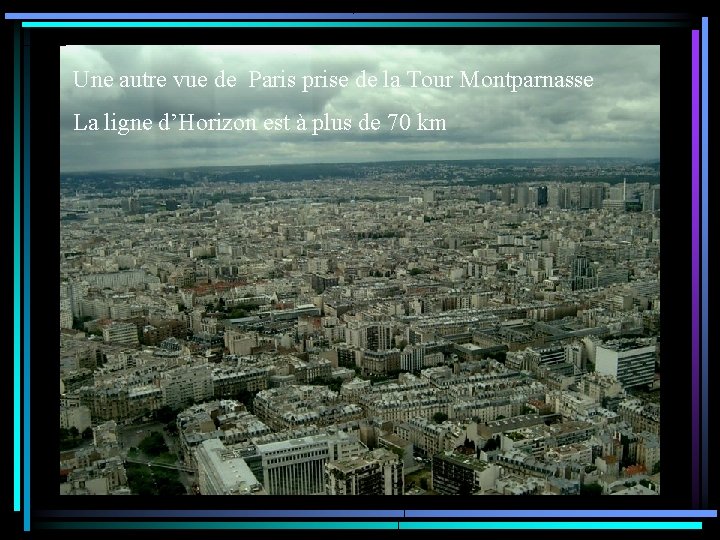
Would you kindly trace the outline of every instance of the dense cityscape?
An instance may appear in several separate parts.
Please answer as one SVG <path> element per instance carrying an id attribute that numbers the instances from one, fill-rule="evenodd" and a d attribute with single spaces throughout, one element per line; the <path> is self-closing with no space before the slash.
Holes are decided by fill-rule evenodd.
<path id="1" fill-rule="evenodd" d="M 60 493 L 72 495 L 544 495 L 656 495 L 660 493 L 660 163 L 627 159 L 429 161 L 136 170 L 60 174 Z"/>

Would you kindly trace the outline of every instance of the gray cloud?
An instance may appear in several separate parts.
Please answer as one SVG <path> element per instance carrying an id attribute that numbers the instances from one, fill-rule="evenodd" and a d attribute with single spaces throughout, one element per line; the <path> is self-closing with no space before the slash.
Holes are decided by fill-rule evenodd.
<path id="1" fill-rule="evenodd" d="M 69 46 L 61 48 L 60 112 L 61 167 L 62 171 L 125 168 L 410 159 L 470 159 L 475 158 L 617 156 L 655 159 L 659 154 L 659 46 L 222 46 Z M 513 94 L 506 88 L 460 88 L 460 70 L 491 75 L 592 75 L 595 84 L 590 88 L 520 88 Z M 156 125 L 165 113 L 193 113 L 198 118 L 255 118 L 259 130 L 252 132 L 177 131 L 159 131 Z M 149 132 L 133 132 L 123 136 L 103 131 L 74 131 L 76 112 L 81 119 L 100 118 L 107 112 L 123 118 L 151 118 L 155 127 Z M 332 118 L 352 118 L 352 131 L 322 131 L 317 136 L 295 131 L 295 121 L 301 116 L 307 120 L 327 114 Z M 302 94 L 302 75 L 348 75 L 348 88 L 313 89 Z M 407 72 L 416 69 L 427 75 L 455 75 L 450 88 L 409 88 Z M 166 88 L 118 88 L 119 75 L 140 75 L 144 73 L 167 76 Z M 402 88 L 358 88 L 354 81 L 363 70 L 383 80 L 384 71 L 401 76 Z M 296 76 L 295 88 L 248 88 L 251 69 L 277 79 Z M 116 82 L 112 88 L 76 87 L 73 71 L 112 76 Z M 171 75 L 207 75 L 207 88 L 177 88 Z M 447 131 L 416 131 L 417 114 L 445 120 Z M 268 132 L 261 127 L 263 118 L 290 117 L 290 131 Z M 380 131 L 359 131 L 356 125 L 365 112 L 382 120 Z M 408 114 L 412 123 L 410 130 L 389 130 L 391 113 Z M 236 88 L 215 88 L 213 80 L 222 70 L 237 77 Z"/>

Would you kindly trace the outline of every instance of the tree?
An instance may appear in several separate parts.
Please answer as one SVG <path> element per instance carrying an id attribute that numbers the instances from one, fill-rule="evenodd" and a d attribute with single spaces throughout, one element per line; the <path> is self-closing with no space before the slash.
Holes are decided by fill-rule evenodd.
<path id="1" fill-rule="evenodd" d="M 652 471 L 652 475 L 660 473 L 660 461 L 657 461 L 653 466 Z"/>
<path id="2" fill-rule="evenodd" d="M 581 485 L 580 496 L 598 496 L 602 495 L 603 490 L 602 486 L 595 482 L 596 483 L 585 484 Z"/>
<path id="3" fill-rule="evenodd" d="M 332 378 L 317 377 L 310 381 L 309 380 L 309 384 L 314 385 L 321 385 L 328 386 L 329 389 L 335 392 L 339 392 L 343 383 L 342 379 L 338 377 Z"/>
<path id="4" fill-rule="evenodd" d="M 433 416 L 433 421 L 438 424 L 442 423 L 448 419 L 448 415 L 446 413 L 442 412 L 438 411 L 440 412 L 436 412 Z"/>
<path id="5" fill-rule="evenodd" d="M 330 390 L 334 391 L 335 392 L 339 392 L 342 386 L 343 380 L 338 377 L 329 380 L 327 384 Z"/>
<path id="6" fill-rule="evenodd" d="M 506 361 L 506 351 L 496 351 L 498 352 L 487 353 L 484 357 L 490 358 L 494 360 L 504 364 Z"/>
<path id="7" fill-rule="evenodd" d="M 497 449 L 500 445 L 498 441 L 494 438 L 490 438 L 485 444 L 483 447 L 483 451 L 493 451 Z"/>
<path id="8" fill-rule="evenodd" d="M 162 433 L 158 432 L 153 432 L 142 440 L 139 444 L 139 447 L 142 452 L 148 456 L 153 457 L 157 456 L 169 450 L 164 440 Z"/>
<path id="9" fill-rule="evenodd" d="M 423 477 L 420 480 L 420 488 L 424 490 L 428 490 L 428 483 L 427 478 Z"/>
<path id="10" fill-rule="evenodd" d="M 159 495 L 182 495 L 186 494 L 186 490 L 179 480 L 179 474 L 177 470 L 156 467 L 152 469 L 154 479 L 157 489 Z"/>
<path id="11" fill-rule="evenodd" d="M 158 483 L 158 495 L 163 496 L 172 496 L 185 495 L 186 491 L 185 487 L 179 481 L 175 479 L 169 479 Z"/>
<path id="12" fill-rule="evenodd" d="M 82 433 L 82 438 L 85 440 L 92 440 L 93 438 L 93 431 L 91 427 L 87 427 Z"/>
<path id="13" fill-rule="evenodd" d="M 463 496 L 468 496 L 472 494 L 472 485 L 466 482 L 462 482 L 459 487 L 458 495 Z"/>
<path id="14" fill-rule="evenodd" d="M 179 411 L 175 410 L 169 406 L 165 405 L 152 412 L 153 419 L 160 422 L 167 423 L 175 420 Z"/>
<path id="15" fill-rule="evenodd" d="M 234 398 L 244 404 L 248 411 L 252 413 L 254 411 L 253 406 L 254 398 L 258 391 L 251 392 L 244 389 L 239 391 L 235 394 Z"/>
<path id="16" fill-rule="evenodd" d="M 66 428 L 60 428 L 60 451 L 68 450 L 77 447 L 81 442 L 77 428 L 73 427 L 68 429 Z"/>
<path id="17" fill-rule="evenodd" d="M 128 464 L 126 469 L 128 484 L 132 492 L 138 495 L 156 495 L 157 493 L 155 487 L 152 472 L 146 465 Z"/>
<path id="18" fill-rule="evenodd" d="M 89 316 L 85 316 L 81 318 L 73 317 L 73 322 L 72 329 L 84 331 L 86 329 L 85 328 L 84 324 L 89 321 L 93 318 Z"/>
<path id="19" fill-rule="evenodd" d="M 401 462 L 404 460 L 405 452 L 406 451 L 402 448 L 393 446 L 391 446 L 387 448 L 398 456 Z"/>

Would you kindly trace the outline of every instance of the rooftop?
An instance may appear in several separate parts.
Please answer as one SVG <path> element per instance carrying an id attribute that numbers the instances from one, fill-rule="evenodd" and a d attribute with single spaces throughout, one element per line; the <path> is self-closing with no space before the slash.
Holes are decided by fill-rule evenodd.
<path id="1" fill-rule="evenodd" d="M 206 456 L 214 471 L 213 479 L 223 484 L 217 488 L 222 489 L 223 494 L 246 494 L 263 492 L 262 486 L 250 469 L 244 459 L 227 449 L 219 439 L 210 439 L 203 442 L 200 447 Z"/>
<path id="2" fill-rule="evenodd" d="M 455 464 L 471 468 L 479 472 L 483 471 L 488 467 L 488 463 L 473 456 L 469 456 L 455 453 L 451 451 L 449 451 L 436 457 Z"/>

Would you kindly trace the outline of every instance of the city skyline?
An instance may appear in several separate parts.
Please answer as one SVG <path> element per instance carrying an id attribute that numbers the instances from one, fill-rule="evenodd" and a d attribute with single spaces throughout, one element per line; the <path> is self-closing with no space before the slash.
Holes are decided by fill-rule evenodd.
<path id="1" fill-rule="evenodd" d="M 471 162 L 335 167 L 316 177 L 317 168 L 287 167 L 282 183 L 271 166 L 269 177 L 241 182 L 242 167 L 227 171 L 171 170 L 165 175 L 78 175 L 62 181 L 60 203 L 60 494 L 219 495 L 623 495 L 660 493 L 660 189 L 654 168 L 618 162 L 555 169 L 553 165 L 506 168 L 514 182 L 493 184 L 494 167 Z M 601 181 L 619 178 L 633 174 L 633 182 Z"/>

